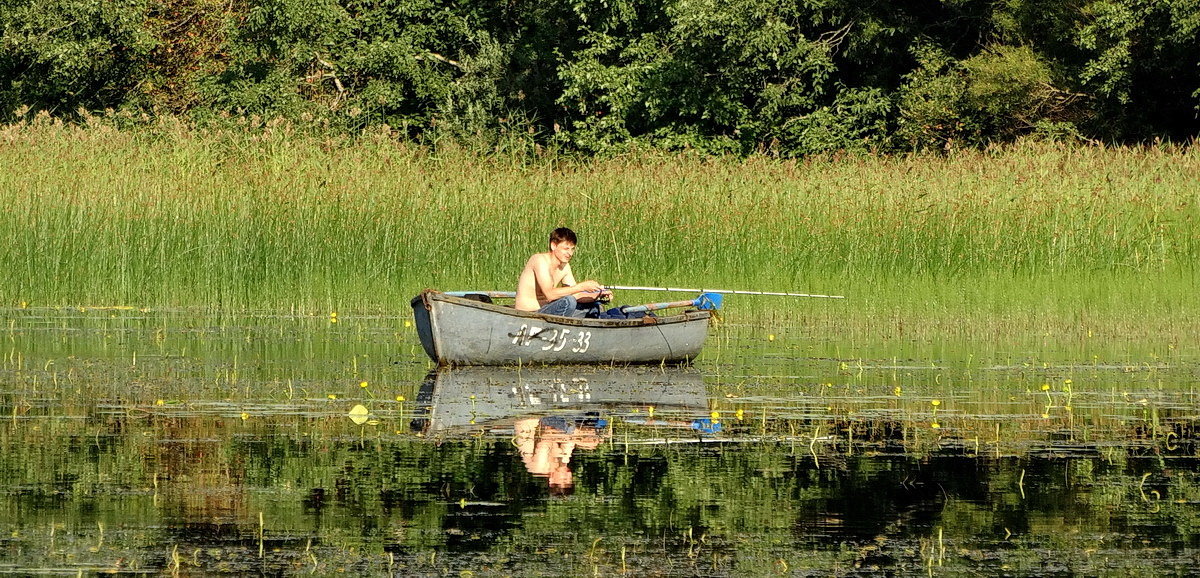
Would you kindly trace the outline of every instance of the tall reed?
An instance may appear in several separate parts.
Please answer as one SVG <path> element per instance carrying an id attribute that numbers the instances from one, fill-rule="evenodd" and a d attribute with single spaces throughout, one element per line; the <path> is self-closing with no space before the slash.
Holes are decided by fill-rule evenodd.
<path id="1" fill-rule="evenodd" d="M 0 293 L 8 304 L 123 304 L 243 309 L 400 310 L 420 288 L 509 288 L 526 256 L 544 248 L 549 229 L 566 224 L 581 234 L 575 273 L 611 284 L 707 286 L 849 294 L 859 312 L 865 307 L 976 311 L 983 307 L 1056 308 L 1076 302 L 1117 312 L 1159 294 L 1167 315 L 1195 285 L 1200 240 L 1200 154 L 1195 147 L 1102 148 L 1037 144 L 948 156 L 852 157 L 795 161 L 647 154 L 594 160 L 492 156 L 459 150 L 414 148 L 381 133 L 348 140 L 308 135 L 283 122 L 250 122 L 241 130 L 206 130 L 164 120 L 135 130 L 121 130 L 103 118 L 78 127 L 44 119 L 0 128 L 0 225 Z M 1024 286 L 1043 293 L 1023 296 Z"/>

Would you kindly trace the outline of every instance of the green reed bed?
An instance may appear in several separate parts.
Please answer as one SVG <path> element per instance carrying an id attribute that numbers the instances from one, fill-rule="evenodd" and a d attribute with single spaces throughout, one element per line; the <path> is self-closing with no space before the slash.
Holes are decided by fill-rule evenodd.
<path id="1" fill-rule="evenodd" d="M 831 327 L 849 324 L 863 332 L 940 331 L 957 326 L 974 335 L 1011 321 L 1016 331 L 1095 325 L 1106 330 L 1195 331 L 1195 309 L 1188 307 L 1200 256 L 1200 155 L 1193 146 L 1108 149 L 1036 144 L 942 157 L 848 158 L 794 161 L 647 154 L 587 161 L 558 158 L 490 157 L 453 149 L 433 151 L 398 143 L 383 134 L 348 140 L 307 136 L 282 123 L 248 123 L 243 130 L 202 131 L 166 121 L 130 132 L 98 119 L 82 127 L 42 120 L 0 128 L 0 163 L 18 169 L 0 172 L 0 262 L 9 273 L 0 282 L 9 305 L 124 305 L 244 310 L 401 311 L 420 288 L 510 288 L 526 255 L 544 248 L 549 229 L 567 224 L 582 235 L 576 273 L 612 284 L 694 286 L 845 294 L 848 301 L 737 299 L 729 303 L 729 317 L 800 320 Z M 658 300 L 662 294 L 622 295 L 632 301 Z"/>

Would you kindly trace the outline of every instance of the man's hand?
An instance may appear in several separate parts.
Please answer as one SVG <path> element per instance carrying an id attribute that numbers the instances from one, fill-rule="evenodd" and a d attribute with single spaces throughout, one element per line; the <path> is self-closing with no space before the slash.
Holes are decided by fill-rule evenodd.
<path id="1" fill-rule="evenodd" d="M 593 280 L 586 280 L 574 286 L 580 288 L 580 292 L 576 294 L 576 298 L 580 303 L 594 302 L 598 301 L 603 302 L 611 300 L 612 296 L 612 292 L 604 288 L 597 282 Z"/>
<path id="2" fill-rule="evenodd" d="M 597 281 L 591 280 L 586 280 L 575 285 L 581 292 L 590 293 L 601 293 L 604 289 Z"/>

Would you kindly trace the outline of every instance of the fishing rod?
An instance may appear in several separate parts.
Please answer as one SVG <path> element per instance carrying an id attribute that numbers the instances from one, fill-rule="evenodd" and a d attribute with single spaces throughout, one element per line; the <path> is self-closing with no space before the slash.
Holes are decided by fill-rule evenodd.
<path id="1" fill-rule="evenodd" d="M 839 295 L 831 295 L 800 293 L 734 290 L 661 287 L 627 286 L 611 285 L 605 287 L 606 289 L 625 290 L 658 291 L 696 293 L 711 293 L 753 295 L 780 296 L 820 298 L 843 299 L 846 297 Z"/>

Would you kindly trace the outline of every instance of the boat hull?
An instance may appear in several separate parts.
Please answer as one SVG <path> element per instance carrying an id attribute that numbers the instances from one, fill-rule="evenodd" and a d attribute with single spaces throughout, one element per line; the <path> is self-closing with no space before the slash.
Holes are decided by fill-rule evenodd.
<path id="1" fill-rule="evenodd" d="M 699 354 L 706 340 L 711 311 L 689 311 L 671 316 L 616 320 L 600 319 L 579 319 L 519 311 L 512 308 L 426 290 L 412 301 L 418 336 L 425 351 L 437 365 L 615 364 L 676 363 L 689 361 Z"/>

